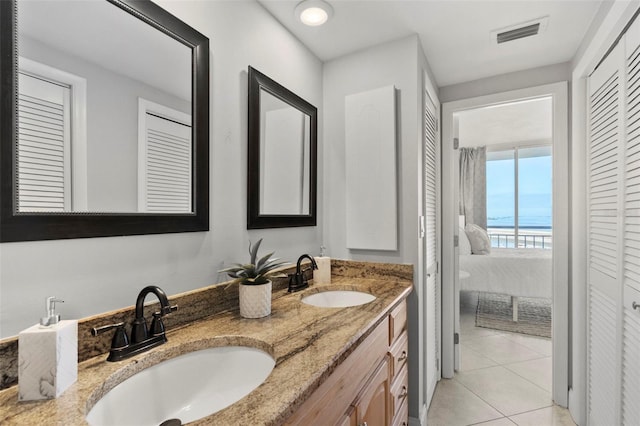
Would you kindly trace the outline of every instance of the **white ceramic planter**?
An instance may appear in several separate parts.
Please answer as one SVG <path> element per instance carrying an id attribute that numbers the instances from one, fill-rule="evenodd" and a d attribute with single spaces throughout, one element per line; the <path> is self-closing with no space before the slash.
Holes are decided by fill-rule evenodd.
<path id="1" fill-rule="evenodd" d="M 271 313 L 272 282 L 270 281 L 265 284 L 259 285 L 251 285 L 239 284 L 239 297 L 240 315 L 245 318 L 259 318 L 267 316 Z"/>

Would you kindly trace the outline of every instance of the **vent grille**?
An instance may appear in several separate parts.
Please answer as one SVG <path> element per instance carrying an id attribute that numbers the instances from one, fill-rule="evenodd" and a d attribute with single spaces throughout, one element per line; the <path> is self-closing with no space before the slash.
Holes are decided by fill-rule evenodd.
<path id="1" fill-rule="evenodd" d="M 498 44 L 523 38 L 536 35 L 539 33 L 540 27 L 540 23 L 534 23 L 536 24 L 529 25 L 519 28 L 503 32 L 497 34 L 497 38 L 496 39 Z"/>
<path id="2" fill-rule="evenodd" d="M 506 27 L 496 29 L 490 32 L 492 42 L 499 44 L 519 39 L 542 34 L 546 31 L 548 24 L 549 16 L 545 16 L 525 22 L 522 22 Z"/>

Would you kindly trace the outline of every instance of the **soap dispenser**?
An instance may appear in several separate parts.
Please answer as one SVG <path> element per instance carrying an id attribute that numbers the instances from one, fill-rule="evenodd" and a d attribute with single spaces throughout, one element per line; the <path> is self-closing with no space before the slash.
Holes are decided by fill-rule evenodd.
<path id="1" fill-rule="evenodd" d="M 331 258 L 325 255 L 325 247 L 321 245 L 320 250 L 320 256 L 314 258 L 318 267 L 317 269 L 313 271 L 313 280 L 314 284 L 331 284 Z"/>
<path id="2" fill-rule="evenodd" d="M 58 397 L 77 380 L 77 370 L 78 348 L 77 341 L 78 329 L 76 320 L 60 320 L 60 315 L 56 313 L 56 303 L 61 303 L 65 301 L 49 296 L 46 300 L 46 316 L 42 317 L 39 323 L 19 333 L 18 344 L 18 373 L 19 401 L 28 401 L 50 399 Z"/>

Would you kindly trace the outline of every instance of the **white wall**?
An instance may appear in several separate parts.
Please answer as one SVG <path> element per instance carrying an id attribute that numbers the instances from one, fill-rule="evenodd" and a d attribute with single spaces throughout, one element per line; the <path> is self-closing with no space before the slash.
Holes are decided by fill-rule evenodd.
<path id="1" fill-rule="evenodd" d="M 464 99 L 525 88 L 540 86 L 553 83 L 560 81 L 569 81 L 571 78 L 571 64 L 568 62 L 541 67 L 494 76 L 478 80 L 442 87 L 440 89 L 440 101 L 444 103 Z"/>
<path id="2" fill-rule="evenodd" d="M 418 235 L 418 217 L 420 209 L 419 189 L 421 169 L 423 66 L 429 73 L 425 58 L 420 53 L 421 47 L 416 35 L 383 44 L 326 62 L 324 66 L 324 132 L 325 138 L 324 239 L 328 255 L 338 258 L 399 263 L 410 263 L 414 265 L 414 291 L 409 298 L 409 357 L 418 361 L 420 323 L 419 323 L 417 286 L 419 242 Z M 397 90 L 398 137 L 397 141 L 398 175 L 398 251 L 349 250 L 346 246 L 345 171 L 345 96 L 393 84 Z M 409 416 L 417 418 L 419 414 L 418 362 L 409 363 L 410 390 Z"/>
<path id="3" fill-rule="evenodd" d="M 384 44 L 327 62 L 324 66 L 324 96 L 325 182 L 324 197 L 326 206 L 325 210 L 324 237 L 328 253 L 331 257 L 392 262 L 417 263 L 417 247 L 418 171 L 415 163 L 420 147 L 416 142 L 418 116 L 416 112 L 417 98 L 421 97 L 417 69 L 417 37 L 412 36 Z M 346 248 L 345 178 L 345 96 L 393 84 L 397 90 L 398 136 L 397 145 L 398 163 L 399 249 L 395 251 L 350 250 Z"/>
<path id="4" fill-rule="evenodd" d="M 322 110 L 322 63 L 255 1 L 181 1 L 161 0 L 159 4 L 210 38 L 211 91 L 210 112 L 211 138 L 211 232 L 101 238 L 0 244 L 0 337 L 8 337 L 37 322 L 44 314 L 44 297 L 54 295 L 67 301 L 59 307 L 63 318 L 79 318 L 134 304 L 137 293 L 147 284 L 159 284 L 169 295 L 226 280 L 225 276 L 216 272 L 228 263 L 246 259 L 248 242 L 264 236 L 263 251 L 276 250 L 278 256 L 294 262 L 301 253 L 317 253 L 321 244 L 322 226 L 297 228 L 246 231 L 247 123 L 247 66 L 252 65 Z M 319 214 L 318 223 L 322 225 L 322 160 L 319 166 Z M 319 157 L 322 158 L 322 129 L 319 125 Z"/>

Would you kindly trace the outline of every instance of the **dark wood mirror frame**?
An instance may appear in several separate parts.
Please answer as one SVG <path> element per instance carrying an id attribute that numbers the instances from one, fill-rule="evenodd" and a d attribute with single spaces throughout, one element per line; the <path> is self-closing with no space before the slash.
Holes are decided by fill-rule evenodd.
<path id="1" fill-rule="evenodd" d="M 209 39 L 149 0 L 106 0 L 180 42 L 192 50 L 192 112 L 193 168 L 192 172 L 193 212 L 184 214 L 110 213 L 21 213 L 17 211 L 16 158 L 17 116 L 16 109 L 17 91 L 16 0 L 1 0 L 0 6 L 0 242 L 30 241 L 60 239 L 202 231 L 209 231 Z"/>
<path id="2" fill-rule="evenodd" d="M 248 70 L 248 185 L 247 229 L 255 229 L 312 226 L 317 225 L 317 108 L 275 81 L 250 66 Z M 310 139 L 309 200 L 309 214 L 289 215 L 270 215 L 260 214 L 260 154 L 260 130 L 261 126 L 260 93 L 261 88 L 310 117 Z"/>

